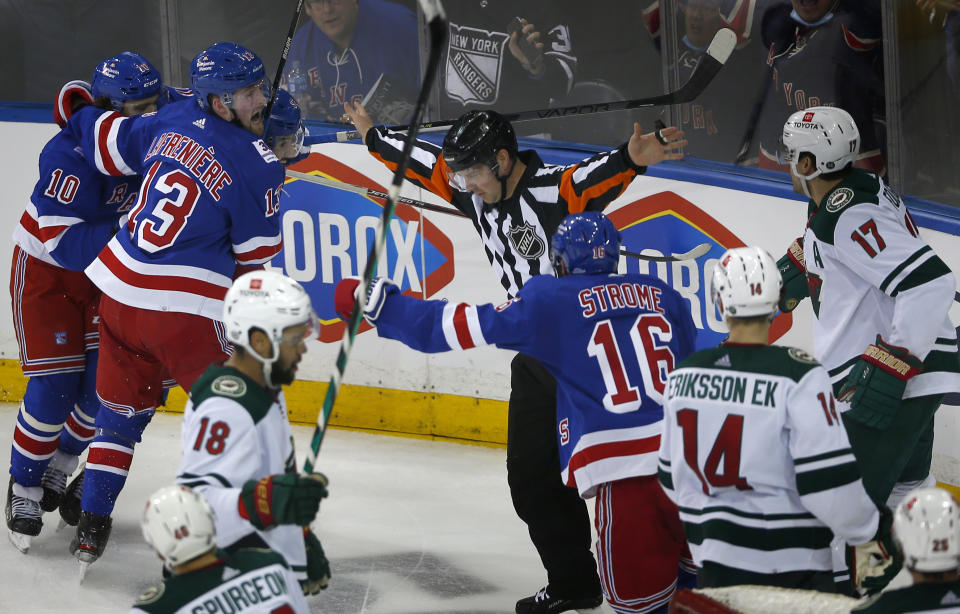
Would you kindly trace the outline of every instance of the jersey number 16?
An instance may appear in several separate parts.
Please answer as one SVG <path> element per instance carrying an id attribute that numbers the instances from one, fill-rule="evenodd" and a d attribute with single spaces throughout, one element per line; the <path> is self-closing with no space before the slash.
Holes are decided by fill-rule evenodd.
<path id="1" fill-rule="evenodd" d="M 667 344 L 672 340 L 672 328 L 668 320 L 659 314 L 642 314 L 634 322 L 630 330 L 630 336 L 643 384 L 643 394 L 662 405 L 667 374 L 674 369 L 675 357 Z M 642 397 L 639 387 L 632 383 L 613 329 L 612 320 L 601 320 L 595 326 L 587 347 L 587 353 L 598 360 L 607 391 L 603 399 L 604 409 L 614 413 L 626 413 L 639 410 Z M 634 369 L 628 370 L 635 373 Z"/>

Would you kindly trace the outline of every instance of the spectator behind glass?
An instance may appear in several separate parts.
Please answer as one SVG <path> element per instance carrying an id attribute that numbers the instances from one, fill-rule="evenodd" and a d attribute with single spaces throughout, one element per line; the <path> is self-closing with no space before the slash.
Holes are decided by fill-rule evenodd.
<path id="1" fill-rule="evenodd" d="M 293 40 L 285 75 L 288 85 L 297 86 L 297 71 L 302 71 L 306 87 L 305 92 L 294 92 L 307 117 L 339 121 L 345 101 L 362 102 L 378 123 L 404 123 L 409 117 L 419 84 L 419 56 L 417 19 L 415 13 L 405 6 L 384 0 L 305 0 L 304 7 L 311 21 L 300 27 Z"/>
<path id="2" fill-rule="evenodd" d="M 817 105 L 841 107 L 850 113 L 859 127 L 862 140 L 859 157 L 854 166 L 885 173 L 885 162 L 883 153 L 885 137 L 883 72 L 881 42 L 882 38 L 879 2 L 875 0 L 791 0 L 766 9 L 761 18 L 763 43 L 768 52 L 767 64 L 771 69 L 771 82 L 763 100 L 755 135 L 759 140 L 759 167 L 788 173 L 788 167 L 777 164 L 776 153 L 784 118 L 796 111 Z"/>
<path id="3" fill-rule="evenodd" d="M 695 101 L 681 105 L 679 120 L 690 142 L 684 151 L 689 156 L 727 163 L 747 161 L 756 165 L 756 146 L 751 147 L 748 132 L 753 115 L 751 105 L 744 103 L 756 100 L 765 90 L 766 73 L 762 69 L 763 51 L 754 34 L 758 25 L 756 20 L 758 0 L 735 2 L 728 0 L 680 0 L 678 16 L 677 71 L 679 85 L 686 84 L 719 29 L 728 28 L 734 31 L 738 38 L 737 46 L 722 70 Z M 660 48 L 659 3 L 655 2 L 645 11 L 644 23 Z"/>
<path id="4" fill-rule="evenodd" d="M 505 113 L 544 108 L 570 91 L 576 72 L 577 60 L 574 54 L 569 27 L 564 22 L 564 16 L 575 14 L 565 10 L 566 0 L 519 3 L 503 0 L 461 0 L 445 4 L 449 21 L 450 35 L 442 62 L 439 104 L 439 118 L 456 118 L 469 109 L 495 109 Z M 511 25 L 518 17 L 521 28 L 513 32 Z M 524 133 L 524 126 L 518 125 L 518 130 Z M 582 4 L 576 3 L 582 15 Z"/>

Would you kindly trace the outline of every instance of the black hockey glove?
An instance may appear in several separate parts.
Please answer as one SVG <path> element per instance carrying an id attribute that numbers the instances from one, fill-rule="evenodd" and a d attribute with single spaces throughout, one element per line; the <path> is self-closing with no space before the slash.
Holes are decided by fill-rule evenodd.
<path id="1" fill-rule="evenodd" d="M 315 518 L 322 498 L 326 497 L 328 480 L 323 474 L 317 473 L 307 474 L 283 473 L 265 477 L 259 480 L 250 480 L 243 485 L 238 501 L 238 513 L 258 529 L 268 529 L 278 525 L 288 524 L 307 525 Z"/>
<path id="2" fill-rule="evenodd" d="M 901 405 L 903 394 L 908 381 L 923 370 L 923 363 L 905 348 L 886 344 L 878 334 L 876 345 L 870 345 L 860 357 L 844 381 L 837 400 L 850 402 L 851 408 L 845 413 L 848 417 L 868 426 L 881 430 L 887 428 Z"/>
<path id="3" fill-rule="evenodd" d="M 319 539 L 307 525 L 303 529 L 306 554 L 306 564 L 308 580 L 300 582 L 302 590 L 304 595 L 314 595 L 327 588 L 331 573 L 329 562 L 325 555 Z"/>
<path id="4" fill-rule="evenodd" d="M 881 506 L 878 529 L 873 541 L 857 546 L 847 545 L 846 560 L 854 586 L 865 594 L 873 594 L 884 588 L 899 572 L 903 563 L 903 558 L 894 541 L 892 533 L 892 512 L 885 506 Z"/>
<path id="5" fill-rule="evenodd" d="M 780 311 L 789 312 L 795 309 L 801 300 L 809 296 L 809 288 L 807 284 L 805 262 L 803 251 L 803 238 L 801 237 L 792 242 L 786 254 L 776 262 L 781 275 L 783 284 L 779 304 Z"/>

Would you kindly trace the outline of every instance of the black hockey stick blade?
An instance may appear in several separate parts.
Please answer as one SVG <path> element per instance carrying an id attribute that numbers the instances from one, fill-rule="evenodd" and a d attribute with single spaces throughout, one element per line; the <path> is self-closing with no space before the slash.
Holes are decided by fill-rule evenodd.
<path id="1" fill-rule="evenodd" d="M 683 103 L 695 100 L 705 89 L 724 65 L 737 44 L 736 34 L 731 29 L 723 28 L 716 33 L 710 45 L 689 79 L 680 89 L 655 97 L 623 101 L 595 103 L 501 114 L 510 122 L 593 114 Z M 304 142 L 309 145 L 330 142 L 344 142 L 360 139 L 359 133 L 354 130 L 307 137 Z M 432 131 L 450 127 L 455 123 L 455 120 L 442 120 L 420 124 L 419 129 Z M 406 131 L 411 129 L 410 125 L 388 127 L 395 131 Z"/>
<path id="2" fill-rule="evenodd" d="M 679 261 L 692 260 L 704 255 L 709 252 L 712 246 L 708 243 L 703 243 L 686 252 L 669 256 L 660 256 L 646 255 L 629 251 L 623 248 L 619 251 L 621 255 L 646 261 L 657 262 L 675 262 Z"/>
<path id="3" fill-rule="evenodd" d="M 365 297 L 371 280 L 375 274 L 380 255 L 385 248 L 386 236 L 413 149 L 419 127 L 440 63 L 440 58 L 448 36 L 448 23 L 440 0 L 419 0 L 419 4 L 428 23 L 430 43 L 428 60 L 420 90 L 414 109 L 411 129 L 408 134 L 389 189 L 377 233 L 376 240 L 371 248 L 355 296 Z M 353 306 L 339 350 L 334 371 L 329 381 L 322 408 L 318 415 L 310 446 L 306 453 L 304 472 L 309 474 L 313 470 L 344 374 L 351 349 L 360 324 L 362 311 L 362 300 L 356 300 Z"/>

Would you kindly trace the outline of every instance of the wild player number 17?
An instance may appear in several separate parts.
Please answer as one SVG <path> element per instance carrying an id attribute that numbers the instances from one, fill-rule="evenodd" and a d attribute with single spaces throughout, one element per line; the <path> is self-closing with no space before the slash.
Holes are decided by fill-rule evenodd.
<path id="1" fill-rule="evenodd" d="M 662 405 L 667 374 L 674 369 L 675 358 L 668 345 L 672 337 L 672 329 L 668 320 L 659 314 L 642 314 L 634 322 L 630 330 L 630 336 L 644 388 L 642 393 Z M 587 347 L 587 354 L 597 358 L 607 390 L 603 400 L 604 409 L 614 413 L 626 413 L 640 409 L 642 396 L 639 388 L 631 383 L 629 373 L 635 371 L 626 367 L 616 338 L 611 320 L 601 320 L 595 326 Z"/>

